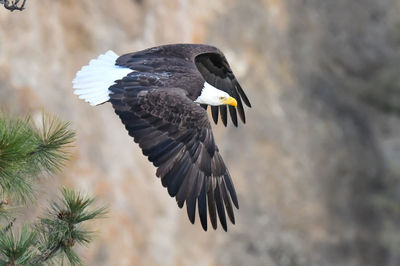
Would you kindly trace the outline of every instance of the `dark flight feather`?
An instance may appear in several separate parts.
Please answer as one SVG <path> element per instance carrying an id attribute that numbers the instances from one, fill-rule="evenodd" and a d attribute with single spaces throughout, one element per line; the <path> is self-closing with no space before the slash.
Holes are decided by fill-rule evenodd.
<path id="1" fill-rule="evenodd" d="M 222 123 L 223 121 L 224 126 L 227 126 L 227 107 L 226 105 L 222 105 L 220 106 L 219 106 L 221 117 Z M 219 108 L 216 106 L 212 106 L 212 108 Z"/>
<path id="2" fill-rule="evenodd" d="M 220 181 L 219 183 L 217 179 L 216 181 L 216 189 L 214 190 L 215 198 L 215 202 L 217 209 L 218 214 L 221 225 L 226 232 L 227 230 L 227 228 L 226 217 L 223 203 L 223 199 L 221 194 Z"/>
<path id="3" fill-rule="evenodd" d="M 241 101 L 243 99 L 244 103 L 249 107 L 251 107 L 250 101 L 239 84 L 236 78 L 231 70 L 229 65 L 224 55 L 219 51 L 199 54 L 195 59 L 196 66 L 207 82 L 215 87 L 224 91 L 237 100 L 238 103 L 237 110 L 242 121 L 244 124 L 246 122 L 244 110 L 243 105 Z M 236 109 L 230 108 L 230 114 L 234 125 L 237 126 Z M 226 112 L 223 111 L 221 105 L 220 109 L 221 113 L 221 117 L 225 126 L 226 126 L 227 122 L 226 116 Z M 219 107 L 212 106 L 212 109 L 216 110 Z M 213 116 L 214 121 L 216 122 L 216 120 Z"/>
<path id="4" fill-rule="evenodd" d="M 182 208 L 185 202 L 189 219 L 193 223 L 195 219 L 194 215 L 197 201 L 200 219 L 202 226 L 206 230 L 207 207 L 204 203 L 205 200 L 208 206 L 212 227 L 217 229 L 217 217 L 219 217 L 222 227 L 226 231 L 226 220 L 222 214 L 226 205 L 221 190 L 226 188 L 221 186 L 213 187 L 207 186 L 208 190 L 204 193 L 200 190 L 207 185 L 203 180 L 217 184 L 217 179 L 228 173 L 215 144 L 210 124 L 208 120 L 206 111 L 187 97 L 183 90 L 171 88 L 150 89 L 142 96 L 135 96 L 139 99 L 134 100 L 129 97 L 114 99 L 111 93 L 111 103 L 121 107 L 121 101 L 127 105 L 131 106 L 131 117 L 126 111 L 122 112 L 116 111 L 120 116 L 122 121 L 143 150 L 143 154 L 158 167 L 157 174 L 161 179 L 162 185 L 167 188 L 170 196 L 176 197 L 178 206 Z M 141 125 L 138 130 L 132 130 L 131 122 L 136 123 L 138 120 Z M 189 112 L 192 117 L 185 117 Z M 231 192 L 225 191 L 226 196 Z M 180 115 L 180 119 L 175 118 Z"/>

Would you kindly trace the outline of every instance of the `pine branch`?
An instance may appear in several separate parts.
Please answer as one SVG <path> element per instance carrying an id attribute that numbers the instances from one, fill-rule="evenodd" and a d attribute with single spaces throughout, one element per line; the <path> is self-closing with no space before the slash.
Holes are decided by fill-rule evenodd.
<path id="1" fill-rule="evenodd" d="M 3 233 L 5 233 L 9 231 L 12 227 L 13 226 L 15 221 L 16 221 L 16 218 L 12 218 L 10 222 L 3 228 L 2 227 L 0 232 Z"/>
<path id="2" fill-rule="evenodd" d="M 34 226 L 28 227 L 24 226 L 20 233 L 16 233 L 13 226 L 15 219 L 9 213 L 9 203 L 6 199 L 22 201 L 33 198 L 34 193 L 32 187 L 33 183 L 41 173 L 46 172 L 52 174 L 58 172 L 67 159 L 68 154 L 65 150 L 74 139 L 74 133 L 68 130 L 69 123 L 62 123 L 58 119 L 43 116 L 42 125 L 40 129 L 34 126 L 29 117 L 24 119 L 8 118 L 0 114 L 0 220 L 7 217 L 8 222 L 2 229 L 0 226 L 0 265 L 40 265 L 67 260 L 72 265 L 82 264 L 79 256 L 74 252 L 73 248 L 76 244 L 87 245 L 92 239 L 94 233 L 86 229 L 82 224 L 86 221 L 102 217 L 107 209 L 103 207 L 93 209 L 94 199 L 83 195 L 72 190 L 62 189 L 62 197 L 56 202 L 51 203 L 48 213 Z"/>
<path id="3" fill-rule="evenodd" d="M 32 139 L 34 133 L 33 129 L 30 125 L 29 118 L 22 119 L 8 118 L 0 114 L 0 190 L 1 188 L 0 195 L 15 195 L 20 199 L 24 200 L 32 196 L 31 181 L 29 178 L 25 178 L 25 175 L 29 173 L 33 167 L 33 163 L 29 163 L 27 154 L 35 148 L 35 144 Z"/>
<path id="4" fill-rule="evenodd" d="M 53 202 L 49 211 L 31 230 L 25 225 L 19 235 L 15 235 L 12 229 L 8 229 L 0 234 L 0 265 L 41 265 L 45 263 L 51 263 L 57 260 L 67 259 L 71 265 L 79 265 L 83 263 L 73 249 L 76 244 L 81 244 L 86 245 L 92 240 L 93 232 L 89 231 L 82 226 L 83 222 L 94 219 L 103 217 L 106 212 L 106 208 L 102 207 L 93 209 L 94 199 L 64 188 L 62 191 L 63 197 L 57 202 Z"/>
<path id="5" fill-rule="evenodd" d="M 42 130 L 38 129 L 35 131 L 34 138 L 38 144 L 34 151 L 30 154 L 34 158 L 32 158 L 39 167 L 40 168 L 50 173 L 58 172 L 63 165 L 66 160 L 67 160 L 68 154 L 65 150 L 71 143 L 74 139 L 75 133 L 68 130 L 70 123 L 63 123 L 58 119 L 54 117 L 52 118 L 48 116 L 42 116 Z"/>
<path id="6" fill-rule="evenodd" d="M 86 230 L 81 224 L 85 221 L 103 217 L 106 212 L 106 208 L 102 207 L 91 210 L 89 209 L 95 200 L 74 191 L 63 188 L 62 190 L 63 198 L 58 202 L 51 203 L 51 209 L 46 217 L 40 219 L 40 223 L 36 227 L 37 231 L 41 232 L 41 255 L 33 259 L 31 263 L 37 263 L 46 261 L 52 258 L 59 253 L 67 258 L 72 265 L 81 264 L 81 261 L 72 248 L 76 243 L 85 245 L 89 243 L 92 239 L 93 232 Z"/>
<path id="7" fill-rule="evenodd" d="M 35 244 L 37 241 L 37 233 L 31 230 L 26 226 L 24 226 L 19 234 L 15 235 L 12 230 L 10 230 L 0 236 L 0 264 L 5 265 L 29 265 L 29 259 L 37 252 L 35 249 Z"/>
<path id="8" fill-rule="evenodd" d="M 74 138 L 75 134 L 68 130 L 69 123 L 62 123 L 56 118 L 51 118 L 48 116 L 43 115 L 42 130 L 35 127 L 29 117 L 24 119 L 8 118 L 0 114 L 0 196 L 11 196 L 20 201 L 25 201 L 33 198 L 32 184 L 41 172 L 55 173 L 59 170 L 66 160 L 68 154 L 65 150 Z"/>

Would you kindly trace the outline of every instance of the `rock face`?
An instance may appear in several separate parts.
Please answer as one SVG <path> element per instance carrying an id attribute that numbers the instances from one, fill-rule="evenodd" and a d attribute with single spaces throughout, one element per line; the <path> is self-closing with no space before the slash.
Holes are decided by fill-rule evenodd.
<path id="1" fill-rule="evenodd" d="M 77 140 L 72 159 L 59 179 L 59 183 L 89 192 L 111 207 L 109 217 L 92 225 L 98 229 L 96 241 L 88 247 L 79 250 L 87 265 L 386 265 L 400 265 L 399 244 L 400 156 L 400 56 L 399 5 L 397 0 L 332 1 L 246 0 L 196 1 L 90 0 L 38 1 L 28 0 L 24 11 L 12 13 L 0 7 L 0 108 L 15 113 L 39 113 L 43 110 L 70 121 L 77 132 Z M 94 57 L 110 49 L 120 54 L 161 44 L 179 42 L 198 42 L 216 45 L 224 52 L 254 107 L 246 110 L 248 123 L 238 128 L 214 126 L 216 140 L 234 179 L 241 207 L 237 213 L 237 224 L 226 233 L 221 230 L 203 232 L 198 220 L 194 226 L 189 223 L 184 210 L 179 209 L 155 176 L 154 169 L 128 135 L 109 104 L 92 107 L 72 95 L 71 81 L 76 71 Z M 55 196 L 57 184 L 53 184 L 54 192 L 47 192 L 44 197 Z"/>

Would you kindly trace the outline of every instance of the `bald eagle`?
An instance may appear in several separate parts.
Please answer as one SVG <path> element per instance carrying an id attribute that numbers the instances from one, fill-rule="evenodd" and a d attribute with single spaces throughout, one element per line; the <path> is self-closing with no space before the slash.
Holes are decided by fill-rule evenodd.
<path id="1" fill-rule="evenodd" d="M 212 46 L 196 44 L 175 44 L 159 46 L 119 56 L 113 52 L 109 51 L 92 60 L 77 73 L 73 83 L 74 93 L 93 106 L 110 102 L 130 135 L 157 169 L 156 174 L 161 180 L 163 186 L 167 188 L 171 197 L 176 197 L 177 204 L 181 208 L 186 204 L 189 221 L 195 223 L 196 204 L 203 229 L 207 231 L 207 209 L 213 229 L 217 229 L 217 215 L 224 230 L 227 231 L 226 212 L 233 225 L 235 221 L 233 206 L 239 208 L 238 200 L 232 180 L 215 143 L 206 109 L 210 104 L 212 117 L 216 124 L 220 115 L 223 124 L 227 126 L 227 106 L 233 124 L 237 126 L 237 111 L 241 120 L 245 124 L 245 115 L 242 100 L 248 107 L 252 106 L 231 70 L 226 58 L 220 50 Z"/>

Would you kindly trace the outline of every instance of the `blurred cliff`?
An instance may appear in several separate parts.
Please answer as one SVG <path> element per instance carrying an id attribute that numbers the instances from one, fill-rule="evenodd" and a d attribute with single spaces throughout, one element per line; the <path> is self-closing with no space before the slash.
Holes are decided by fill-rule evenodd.
<path id="1" fill-rule="evenodd" d="M 0 108 L 17 114 L 51 112 L 72 123 L 78 137 L 72 160 L 65 169 L 63 176 L 56 179 L 59 183 L 87 191 L 110 205 L 111 212 L 108 218 L 93 226 L 99 228 L 97 241 L 80 251 L 88 265 L 339 265 L 400 265 L 400 253 L 400 2 L 396 0 L 331 1 L 309 0 L 222 0 L 218 1 L 152 0 L 88 0 L 38 1 L 28 0 L 24 11 L 12 13 L 0 7 Z M 109 104 L 94 108 L 79 100 L 72 93 L 71 82 L 77 70 L 92 58 L 110 49 L 121 54 L 161 44 L 180 42 L 206 43 L 218 46 L 224 52 L 253 105 L 253 109 L 247 109 L 248 124 L 237 128 L 215 125 L 214 132 L 221 151 L 234 179 L 241 207 L 237 214 L 237 225 L 230 227 L 227 234 L 221 230 L 203 232 L 199 223 L 191 226 L 184 211 L 179 209 L 155 176 L 154 169 L 128 135 Z M 44 180 L 43 194 L 54 195 L 57 181 Z"/>

